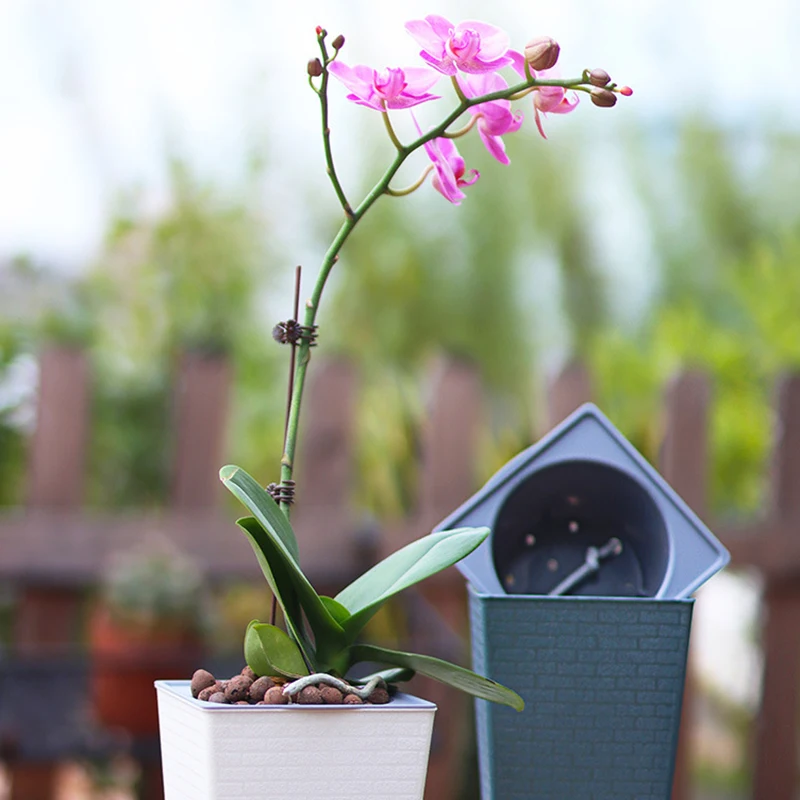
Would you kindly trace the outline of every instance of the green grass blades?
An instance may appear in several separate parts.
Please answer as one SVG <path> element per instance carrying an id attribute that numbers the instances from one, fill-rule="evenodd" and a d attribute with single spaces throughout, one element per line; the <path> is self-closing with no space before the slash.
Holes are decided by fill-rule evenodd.
<path id="1" fill-rule="evenodd" d="M 409 669 L 458 689 L 479 698 L 509 706 L 518 711 L 523 711 L 524 701 L 517 693 L 504 686 L 464 668 L 433 657 L 391 650 L 373 645 L 355 645 L 350 648 L 351 663 L 365 662 L 375 662 Z"/>
<path id="2" fill-rule="evenodd" d="M 340 621 L 350 642 L 354 641 L 364 626 L 384 602 L 399 592 L 456 563 L 479 546 L 489 534 L 489 528 L 463 528 L 433 533 L 411 543 L 392 554 L 369 570 L 339 593 L 335 599 L 350 612 L 351 618 Z"/>
<path id="3" fill-rule="evenodd" d="M 282 675 L 291 678 L 296 678 L 309 674 L 299 647 L 284 631 L 270 624 L 253 620 L 248 625 L 244 642 L 244 653 L 246 662 L 258 676 Z"/>

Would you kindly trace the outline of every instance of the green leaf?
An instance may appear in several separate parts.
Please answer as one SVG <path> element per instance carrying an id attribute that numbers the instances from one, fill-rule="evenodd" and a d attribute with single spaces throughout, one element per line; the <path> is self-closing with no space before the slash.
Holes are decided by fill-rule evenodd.
<path id="1" fill-rule="evenodd" d="M 389 664 L 399 667 L 404 667 L 468 693 L 479 698 L 509 706 L 520 712 L 524 707 L 524 701 L 516 692 L 472 671 L 433 657 L 391 650 L 373 645 L 355 645 L 350 648 L 351 663 L 367 661 Z"/>
<path id="2" fill-rule="evenodd" d="M 341 626 L 351 617 L 349 610 L 336 600 L 328 596 L 321 595 L 320 599 L 331 615 Z"/>
<path id="3" fill-rule="evenodd" d="M 287 518 L 266 490 L 249 474 L 235 465 L 227 465 L 220 469 L 219 475 L 222 482 L 251 512 L 259 521 L 263 528 L 275 536 L 295 563 L 299 565 L 299 549 L 295 535 Z"/>
<path id="4" fill-rule="evenodd" d="M 254 620 L 249 623 L 245 636 L 244 653 L 246 662 L 258 676 L 282 675 L 287 677 L 296 678 L 309 674 L 301 653 L 296 643 L 282 630 L 270 624 Z"/>
<path id="5" fill-rule="evenodd" d="M 448 531 L 436 532 L 415 541 L 395 552 L 366 572 L 338 594 L 335 599 L 349 610 L 352 618 L 342 623 L 350 641 L 354 640 L 366 623 L 391 596 L 456 563 L 479 546 L 489 534 L 489 528 L 461 528 Z"/>
<path id="6" fill-rule="evenodd" d="M 306 634 L 303 622 L 302 609 L 294 586 L 280 560 L 275 553 L 276 546 L 257 520 L 251 516 L 237 520 L 237 525 L 245 532 L 268 584 L 283 613 L 285 623 L 291 635 L 300 647 L 308 663 L 312 665 L 316 665 L 316 656 L 313 645 Z"/>
<path id="7" fill-rule="evenodd" d="M 266 536 L 259 539 L 259 547 L 275 578 L 279 569 L 293 587 L 300 605 L 314 634 L 317 653 L 338 652 L 347 642 L 343 629 L 328 610 L 300 568 L 296 555 L 297 545 L 293 532 L 286 519 L 269 494 L 250 476 L 243 470 L 234 466 L 226 466 L 220 472 L 220 477 L 225 486 L 251 511 Z M 253 525 L 248 525 L 247 531 L 253 535 Z M 295 618 L 295 628 L 299 628 L 299 621 Z"/>

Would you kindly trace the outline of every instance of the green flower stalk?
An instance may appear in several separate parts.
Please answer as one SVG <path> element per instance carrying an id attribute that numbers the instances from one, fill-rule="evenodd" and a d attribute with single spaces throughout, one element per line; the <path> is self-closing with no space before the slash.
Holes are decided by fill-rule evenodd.
<path id="1" fill-rule="evenodd" d="M 280 474 L 281 486 L 292 485 L 302 400 L 322 294 L 342 248 L 360 220 L 381 197 L 406 195 L 428 182 L 448 201 L 458 206 L 466 196 L 463 190 L 478 181 L 478 171 L 468 170 L 453 140 L 476 129 L 487 150 L 500 164 L 509 164 L 502 137 L 520 129 L 523 115 L 512 112 L 512 102 L 532 95 L 535 124 L 543 137 L 542 117 L 549 113 L 570 113 L 578 105 L 577 91 L 591 93 L 592 100 L 631 94 L 629 87 L 618 87 L 608 79 L 598 87 L 600 70 L 585 70 L 578 79 L 561 79 L 552 70 L 561 50 L 549 36 L 530 41 L 524 55 L 511 49 L 509 37 L 498 28 L 478 21 L 453 25 L 442 17 L 434 15 L 407 23 L 406 30 L 420 44 L 423 66 L 377 70 L 364 66 L 349 67 L 338 59 L 345 42 L 340 35 L 333 40 L 331 54 L 326 44 L 327 31 L 316 28 L 320 57 L 308 61 L 308 80 L 320 103 L 322 139 L 328 176 L 343 213 L 342 223 L 323 257 L 311 295 L 305 305 L 302 323 L 294 319 L 296 355 Z M 245 636 L 245 658 L 257 675 L 281 675 L 295 679 L 321 672 L 343 679 L 354 664 L 363 661 L 383 663 L 392 668 L 381 676 L 388 680 L 406 679 L 416 672 L 444 682 L 479 697 L 521 710 L 524 702 L 515 692 L 468 670 L 431 657 L 357 643 L 358 636 L 379 607 L 398 592 L 451 565 L 478 548 L 490 532 L 485 528 L 436 532 L 409 544 L 375 566 L 333 598 L 318 595 L 300 569 L 297 542 L 289 521 L 290 504 L 285 494 L 276 493 L 280 503 L 241 468 L 223 467 L 220 479 L 253 515 L 238 521 L 252 546 L 284 619 L 286 631 L 271 623 L 251 622 Z M 329 123 L 329 80 L 332 75 L 349 90 L 348 99 L 381 114 L 395 154 L 377 182 L 355 207 L 349 202 L 334 164 Z M 390 112 L 405 112 L 417 105 L 441 99 L 430 91 L 442 76 L 449 76 L 456 96 L 455 106 L 433 127 L 424 132 L 414 118 L 418 136 L 405 145 L 391 123 Z M 423 150 L 429 162 L 416 182 L 401 190 L 390 185 L 401 167 L 416 152 Z M 509 85 L 499 70 L 511 68 L 520 79 Z"/>

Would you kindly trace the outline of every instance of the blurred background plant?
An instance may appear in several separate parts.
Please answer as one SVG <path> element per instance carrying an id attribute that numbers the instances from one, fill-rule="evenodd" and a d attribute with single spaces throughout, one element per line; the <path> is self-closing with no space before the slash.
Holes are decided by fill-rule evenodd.
<path id="1" fill-rule="evenodd" d="M 209 598 L 204 576 L 196 564 L 186 555 L 178 552 L 166 542 L 149 541 L 133 551 L 118 554 L 104 573 L 103 582 L 99 588 L 99 601 L 114 622 L 119 625 L 160 632 L 174 630 L 204 633 L 208 624 Z"/>

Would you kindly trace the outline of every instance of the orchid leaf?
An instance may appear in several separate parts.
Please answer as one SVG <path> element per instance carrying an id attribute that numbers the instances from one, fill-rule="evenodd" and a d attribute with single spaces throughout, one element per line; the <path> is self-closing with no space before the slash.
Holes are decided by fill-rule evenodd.
<path id="1" fill-rule="evenodd" d="M 302 627 L 303 612 L 314 634 L 316 657 L 320 652 L 337 652 L 345 645 L 344 632 L 298 566 L 260 524 L 254 517 L 246 517 L 236 522 L 248 535 L 259 559 L 262 569 L 269 583 L 268 569 L 277 590 L 276 595 L 287 618 L 287 624 L 293 636 L 299 638 Z M 316 664 L 317 657 L 311 659 Z M 304 646 L 304 652 L 309 655 Z"/>
<path id="2" fill-rule="evenodd" d="M 219 475 L 222 482 L 250 511 L 259 521 L 263 528 L 271 533 L 281 544 L 295 564 L 299 565 L 299 549 L 295 535 L 287 518 L 269 493 L 249 474 L 235 465 L 228 465 L 220 469 Z"/>
<path id="3" fill-rule="evenodd" d="M 315 664 L 316 660 L 313 646 L 305 632 L 302 610 L 295 588 L 274 552 L 276 547 L 258 521 L 251 516 L 237 520 L 237 525 L 245 532 L 268 584 L 283 613 L 285 624 L 291 635 L 298 643 L 308 663 Z"/>
<path id="4" fill-rule="evenodd" d="M 397 593 L 454 564 L 477 548 L 489 535 L 489 528 L 461 528 L 452 530 L 436 532 L 415 541 L 397 551 L 373 567 L 340 592 L 335 599 L 350 611 L 350 619 L 342 621 L 342 626 L 352 642 L 381 605 Z"/>
<path id="5" fill-rule="evenodd" d="M 343 626 L 351 616 L 350 611 L 344 606 L 336 600 L 330 597 L 322 595 L 320 599 L 331 615 L 339 624 Z"/>
<path id="6" fill-rule="evenodd" d="M 266 536 L 259 542 L 259 546 L 274 575 L 279 568 L 294 588 L 299 603 L 314 634 L 317 650 L 338 651 L 346 642 L 344 633 L 300 568 L 296 555 L 297 544 L 291 527 L 273 499 L 256 481 L 243 470 L 232 465 L 220 469 L 220 478 L 227 488 L 251 511 Z M 252 525 L 247 529 L 252 535 Z"/>
<path id="7" fill-rule="evenodd" d="M 392 650 L 372 645 L 355 645 L 350 648 L 351 663 L 366 661 L 388 664 L 398 667 L 404 667 L 458 689 L 479 698 L 509 706 L 518 711 L 523 711 L 524 701 L 517 693 L 502 685 L 469 670 L 434 657 Z"/>
<path id="8" fill-rule="evenodd" d="M 295 678 L 309 674 L 299 647 L 284 631 L 273 625 L 252 620 L 247 628 L 244 643 L 244 653 L 246 662 L 258 676 L 282 675 L 286 677 Z"/>

